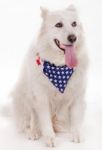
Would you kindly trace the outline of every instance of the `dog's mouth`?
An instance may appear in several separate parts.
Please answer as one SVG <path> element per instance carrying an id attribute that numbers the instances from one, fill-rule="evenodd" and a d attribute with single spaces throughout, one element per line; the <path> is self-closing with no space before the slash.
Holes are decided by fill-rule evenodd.
<path id="1" fill-rule="evenodd" d="M 74 45 L 72 44 L 67 45 L 62 43 L 57 39 L 54 39 L 54 41 L 57 47 L 64 52 L 65 56 L 65 63 L 68 67 L 72 68 L 76 66 L 77 66 L 77 60 L 75 52 L 76 49 Z"/>
<path id="2" fill-rule="evenodd" d="M 54 39 L 54 41 L 58 48 L 61 49 L 65 54 L 65 49 L 61 47 L 60 46 L 60 41 L 58 39 Z"/>
<path id="3" fill-rule="evenodd" d="M 63 46 L 69 47 L 74 46 L 71 44 L 67 45 L 65 44 L 61 44 L 61 43 L 58 39 L 54 39 L 54 41 L 58 48 L 61 49 L 65 54 L 65 48 Z M 60 45 L 64 45 L 62 46 Z"/>

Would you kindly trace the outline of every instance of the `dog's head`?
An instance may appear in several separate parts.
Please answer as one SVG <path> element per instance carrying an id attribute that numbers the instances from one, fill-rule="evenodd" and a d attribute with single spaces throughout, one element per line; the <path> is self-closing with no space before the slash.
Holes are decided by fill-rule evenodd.
<path id="1" fill-rule="evenodd" d="M 42 46 L 42 50 L 41 54 L 43 58 L 44 59 L 52 62 L 53 63 L 61 65 L 62 64 L 66 64 L 69 68 L 77 66 L 78 62 L 78 55 L 80 52 L 80 50 L 79 50 L 82 43 L 83 37 L 82 25 L 81 24 L 78 17 L 76 8 L 75 7 L 71 5 L 66 9 L 62 11 L 57 11 L 51 12 L 44 8 L 41 8 L 42 12 L 43 23 L 42 26 L 39 40 L 43 43 Z"/>

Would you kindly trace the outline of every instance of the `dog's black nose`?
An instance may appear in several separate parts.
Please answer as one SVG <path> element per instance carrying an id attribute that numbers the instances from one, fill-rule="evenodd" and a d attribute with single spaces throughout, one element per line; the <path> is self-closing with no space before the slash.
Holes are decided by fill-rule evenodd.
<path id="1" fill-rule="evenodd" d="M 69 42 L 74 43 L 77 39 L 77 38 L 74 34 L 70 34 L 67 39 L 68 39 Z"/>

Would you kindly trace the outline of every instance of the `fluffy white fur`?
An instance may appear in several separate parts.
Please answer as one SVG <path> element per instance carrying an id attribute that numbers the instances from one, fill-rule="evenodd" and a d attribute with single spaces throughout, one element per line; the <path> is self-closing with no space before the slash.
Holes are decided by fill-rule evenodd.
<path id="1" fill-rule="evenodd" d="M 16 121 L 18 129 L 22 131 L 30 137 L 28 138 L 37 139 L 41 136 L 43 136 L 47 145 L 52 147 L 55 146 L 55 132 L 61 132 L 66 130 L 64 129 L 69 129 L 72 136 L 72 141 L 76 142 L 80 142 L 80 131 L 85 109 L 85 103 L 84 98 L 85 94 L 86 76 L 88 60 L 87 52 L 84 43 L 84 41 L 82 25 L 79 20 L 76 9 L 72 6 L 69 6 L 68 8 L 62 11 L 57 11 L 51 12 L 46 9 L 41 8 L 42 12 L 42 16 L 43 20 L 39 36 L 36 44 L 28 52 L 23 65 L 22 72 L 16 87 L 13 92 L 14 106 L 14 117 Z M 77 37 L 77 41 L 75 42 L 76 48 L 76 55 L 78 60 L 78 64 L 73 75 L 72 76 L 63 94 L 59 92 L 42 72 L 42 66 L 38 66 L 36 63 L 36 55 L 38 52 L 42 59 L 47 60 L 56 65 L 65 65 L 65 60 L 64 53 L 54 43 L 53 39 L 57 38 L 63 43 L 68 44 L 67 36 L 70 34 L 75 34 Z M 64 27 L 60 29 L 55 28 L 55 24 L 60 21 L 64 23 Z M 74 21 L 77 21 L 77 27 L 73 28 L 70 24 Z"/>

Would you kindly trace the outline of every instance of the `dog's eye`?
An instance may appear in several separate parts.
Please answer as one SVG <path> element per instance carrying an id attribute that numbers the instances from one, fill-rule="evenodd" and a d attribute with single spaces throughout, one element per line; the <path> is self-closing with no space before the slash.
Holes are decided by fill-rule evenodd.
<path id="1" fill-rule="evenodd" d="M 60 22 L 56 24 L 55 27 L 56 27 L 60 28 L 63 27 L 63 23 Z"/>
<path id="2" fill-rule="evenodd" d="M 77 22 L 75 21 L 74 22 L 73 21 L 71 25 L 73 26 L 71 27 L 76 27 L 77 26 Z"/>

